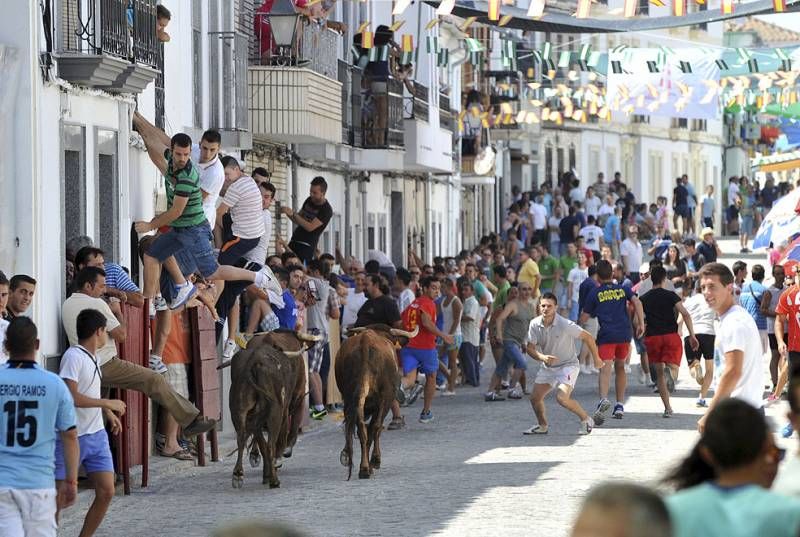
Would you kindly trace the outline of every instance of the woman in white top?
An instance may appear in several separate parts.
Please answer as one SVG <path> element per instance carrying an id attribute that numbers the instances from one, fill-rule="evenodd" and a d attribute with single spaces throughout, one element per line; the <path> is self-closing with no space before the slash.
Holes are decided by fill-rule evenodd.
<path id="1" fill-rule="evenodd" d="M 446 333 L 454 336 L 454 341 L 452 345 L 443 344 L 448 357 L 447 366 L 440 361 L 440 371 L 447 376 L 447 385 L 443 395 L 448 396 L 454 395 L 455 383 L 458 370 L 457 363 L 457 357 L 462 340 L 461 323 L 461 317 L 463 309 L 461 301 L 457 295 L 456 283 L 450 280 L 445 280 L 442 285 L 445 297 L 440 306 L 443 318 L 443 326 Z"/>

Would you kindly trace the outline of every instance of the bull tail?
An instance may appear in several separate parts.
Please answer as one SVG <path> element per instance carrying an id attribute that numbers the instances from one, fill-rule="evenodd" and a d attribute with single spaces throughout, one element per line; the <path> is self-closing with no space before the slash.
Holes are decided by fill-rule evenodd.
<path id="1" fill-rule="evenodd" d="M 345 453 L 347 454 L 348 468 L 348 481 L 351 477 L 353 464 L 353 456 L 352 441 L 356 433 L 359 417 L 364 415 L 363 402 L 365 398 L 361 396 L 363 390 L 368 390 L 368 386 L 363 385 L 364 378 L 357 378 L 354 383 L 354 389 L 347 395 L 343 394 L 345 433 L 346 438 Z M 361 360 L 364 367 L 369 363 L 371 351 L 371 347 L 365 344 L 361 346 Z"/>

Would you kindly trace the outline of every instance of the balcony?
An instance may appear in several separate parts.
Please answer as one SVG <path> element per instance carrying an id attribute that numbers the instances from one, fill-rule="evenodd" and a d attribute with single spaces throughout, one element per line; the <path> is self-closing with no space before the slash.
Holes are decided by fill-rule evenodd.
<path id="1" fill-rule="evenodd" d="M 223 146 L 229 147 L 252 148 L 252 138 L 249 129 L 250 113 L 248 107 L 248 54 L 249 40 L 247 35 L 233 31 L 209 32 L 209 64 L 216 75 L 210 78 L 210 127 L 219 131 L 223 138 Z"/>
<path id="2" fill-rule="evenodd" d="M 413 93 L 404 98 L 404 119 L 416 119 L 427 122 L 429 121 L 429 89 L 425 86 L 417 82 L 413 82 Z"/>
<path id="3" fill-rule="evenodd" d="M 158 75 L 159 43 L 156 34 L 156 0 L 48 0 L 45 7 L 51 14 L 52 26 L 44 29 L 50 36 L 48 50 L 57 60 L 58 76 L 72 83 L 97 88 L 116 93 L 140 93 Z"/>
<path id="4" fill-rule="evenodd" d="M 404 120 L 406 151 L 404 158 L 404 169 L 417 172 L 444 173 L 453 173 L 453 144 L 452 131 L 445 130 L 441 127 L 431 123 L 430 119 L 429 96 L 429 90 L 425 85 L 414 82 L 412 95 L 406 98 Z"/>

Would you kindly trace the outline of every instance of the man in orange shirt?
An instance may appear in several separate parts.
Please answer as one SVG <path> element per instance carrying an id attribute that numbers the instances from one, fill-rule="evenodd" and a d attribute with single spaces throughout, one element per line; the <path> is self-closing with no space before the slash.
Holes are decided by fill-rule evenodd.
<path id="1" fill-rule="evenodd" d="M 800 265 L 794 264 L 790 266 L 784 266 L 786 274 L 793 274 L 795 283 L 784 290 L 775 309 L 776 315 L 774 329 L 780 355 L 786 360 L 781 369 L 778 381 L 773 394 L 779 398 L 789 377 L 800 373 L 800 275 L 798 271 Z M 788 423 L 782 430 L 782 435 L 789 438 L 793 432 L 792 424 Z M 788 345 L 785 341 L 784 327 L 788 325 Z"/>

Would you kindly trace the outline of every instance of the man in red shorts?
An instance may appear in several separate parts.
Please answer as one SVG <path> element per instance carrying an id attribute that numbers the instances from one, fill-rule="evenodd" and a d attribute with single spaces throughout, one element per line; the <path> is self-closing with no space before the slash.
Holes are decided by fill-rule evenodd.
<path id="1" fill-rule="evenodd" d="M 664 407 L 663 418 L 670 418 L 673 414 L 669 395 L 674 389 L 674 382 L 677 377 L 683 352 L 683 346 L 678 331 L 676 312 L 681 314 L 689 333 L 688 343 L 693 351 L 699 349 L 699 343 L 695 335 L 691 317 L 676 292 L 665 289 L 666 271 L 662 266 L 656 265 L 651 269 L 650 276 L 653 288 L 642 296 L 641 301 L 645 317 L 646 328 L 644 341 L 650 364 L 655 367 L 658 388 Z"/>
<path id="2" fill-rule="evenodd" d="M 637 322 L 637 338 L 642 337 L 644 326 L 642 304 L 630 288 L 613 283 L 612 264 L 604 259 L 597 263 L 597 275 L 601 284 L 589 292 L 584 305 L 584 309 L 580 316 L 579 324 L 585 324 L 590 316 L 598 318 L 599 326 L 597 341 L 599 354 L 604 363 L 599 376 L 599 393 L 601 399 L 593 416 L 596 425 L 602 425 L 605 420 L 605 415 L 612 406 L 607 397 L 610 385 L 611 370 L 610 361 L 614 360 L 616 401 L 612 414 L 614 418 L 622 419 L 624 412 L 623 404 L 627 379 L 625 371 L 625 361 L 630 351 L 630 344 L 632 337 L 632 329 L 627 310 L 627 304 L 632 302 Z"/>

